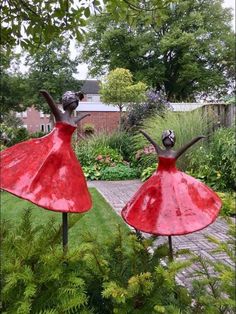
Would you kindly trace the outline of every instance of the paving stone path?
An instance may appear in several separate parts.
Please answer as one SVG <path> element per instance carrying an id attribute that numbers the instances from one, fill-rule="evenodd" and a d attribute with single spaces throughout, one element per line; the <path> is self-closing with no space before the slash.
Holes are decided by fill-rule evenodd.
<path id="1" fill-rule="evenodd" d="M 212 260 L 219 260 L 234 267 L 235 266 L 225 253 L 211 253 L 215 249 L 215 245 L 207 240 L 206 235 L 210 235 L 215 237 L 224 243 L 228 238 L 227 233 L 228 229 L 227 225 L 223 219 L 218 218 L 215 222 L 203 230 L 182 236 L 176 236 L 172 237 L 172 243 L 174 251 L 181 249 L 188 249 L 192 252 Z M 142 184 L 139 180 L 131 180 L 129 181 L 93 181 L 88 183 L 89 187 L 95 187 L 103 196 L 116 212 L 120 215 L 122 209 Z M 187 286 L 191 285 L 191 274 L 196 267 L 193 265 L 192 267 L 188 268 L 177 276 L 177 279 L 180 284 Z M 155 246 L 156 246 L 168 241 L 168 237 L 160 236 L 155 242 Z M 146 234 L 142 234 L 145 236 L 150 236 Z M 183 256 L 182 259 L 186 257 Z"/>

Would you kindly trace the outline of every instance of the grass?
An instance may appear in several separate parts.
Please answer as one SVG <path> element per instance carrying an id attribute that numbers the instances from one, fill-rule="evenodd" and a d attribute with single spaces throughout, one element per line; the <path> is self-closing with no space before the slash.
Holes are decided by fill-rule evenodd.
<path id="1" fill-rule="evenodd" d="M 69 245 L 73 245 L 79 243 L 82 237 L 88 233 L 96 236 L 97 240 L 101 243 L 105 242 L 112 237 L 112 236 L 117 229 L 117 225 L 120 225 L 121 231 L 128 234 L 129 229 L 123 221 L 114 211 L 111 207 L 95 188 L 91 188 L 90 191 L 93 201 L 93 206 L 91 210 L 83 214 L 69 214 L 69 221 L 73 221 L 76 223 L 69 229 Z M 12 195 L 6 192 L 1 192 L 1 220 L 8 220 L 13 224 L 17 225 L 25 209 L 32 208 L 32 216 L 35 224 L 43 224 L 53 217 L 58 224 L 60 224 L 62 217 L 61 213 L 46 210 L 26 201 Z"/>
<path id="2" fill-rule="evenodd" d="M 161 147 L 162 145 L 161 136 L 163 131 L 169 129 L 174 130 L 176 138 L 176 146 L 172 149 L 176 150 L 181 147 L 195 137 L 199 135 L 208 135 L 209 130 L 211 130 L 214 119 L 211 115 L 207 116 L 208 115 L 202 113 L 201 109 L 191 110 L 193 111 L 183 112 L 176 112 L 170 111 L 166 112 L 164 118 L 158 115 L 154 115 L 147 119 L 145 119 L 141 128 L 147 132 L 153 140 L 154 139 Z M 202 140 L 195 145 L 185 154 L 178 160 L 178 165 L 181 169 L 185 170 L 189 162 L 189 153 L 193 153 L 195 149 L 199 148 L 199 146 L 204 144 L 206 141 Z M 142 135 L 138 133 L 134 138 L 136 148 L 140 149 L 150 144 Z M 152 164 L 150 162 L 149 166 Z"/>

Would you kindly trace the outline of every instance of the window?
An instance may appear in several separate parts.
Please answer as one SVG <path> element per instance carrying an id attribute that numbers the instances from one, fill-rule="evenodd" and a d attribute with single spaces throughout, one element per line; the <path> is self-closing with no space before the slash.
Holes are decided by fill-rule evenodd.
<path id="1" fill-rule="evenodd" d="M 87 96 L 87 101 L 92 102 L 100 102 L 100 95 L 92 94 L 91 94 Z"/>
<path id="2" fill-rule="evenodd" d="M 45 125 L 43 124 L 41 124 L 40 129 L 41 132 L 45 132 Z"/>
<path id="3" fill-rule="evenodd" d="M 51 124 L 47 124 L 47 132 L 50 132 L 51 130 Z"/>
<path id="4" fill-rule="evenodd" d="M 93 101 L 96 102 L 100 102 L 100 95 L 93 95 Z"/>
<path id="5" fill-rule="evenodd" d="M 40 118 L 43 118 L 44 116 L 44 114 L 41 110 L 40 112 Z"/>
<path id="6" fill-rule="evenodd" d="M 25 118 L 27 117 L 27 111 L 23 111 L 22 113 L 22 117 Z"/>

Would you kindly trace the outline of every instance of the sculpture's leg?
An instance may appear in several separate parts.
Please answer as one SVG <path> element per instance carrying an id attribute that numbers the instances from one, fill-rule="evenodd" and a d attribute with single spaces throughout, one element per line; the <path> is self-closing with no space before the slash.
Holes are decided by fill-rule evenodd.
<path id="1" fill-rule="evenodd" d="M 63 251 L 66 252 L 68 247 L 68 213 L 62 213 L 62 233 L 63 247 Z"/>
<path id="2" fill-rule="evenodd" d="M 169 260 L 172 261 L 173 261 L 173 253 L 172 240 L 171 236 L 168 236 L 169 250 Z"/>

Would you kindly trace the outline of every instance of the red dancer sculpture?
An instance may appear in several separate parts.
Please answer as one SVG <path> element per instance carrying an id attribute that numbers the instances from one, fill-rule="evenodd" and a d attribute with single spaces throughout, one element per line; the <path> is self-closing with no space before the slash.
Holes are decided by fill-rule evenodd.
<path id="1" fill-rule="evenodd" d="M 141 231 L 157 235 L 164 235 L 169 236 L 169 241 L 171 241 L 170 235 L 184 235 L 204 228 L 213 222 L 216 218 L 222 204 L 220 199 L 211 189 L 201 182 L 190 176 L 180 171 L 176 167 L 176 160 L 192 145 L 205 136 L 199 136 L 195 138 L 183 147 L 177 151 L 171 150 L 175 143 L 175 136 L 172 130 L 163 131 L 162 140 L 165 149 L 161 149 L 145 132 L 141 132 L 153 145 L 159 157 L 159 162 L 157 170 L 154 173 L 141 187 L 133 197 L 122 210 L 122 216 L 128 224 Z"/>
<path id="2" fill-rule="evenodd" d="M 75 213 L 88 211 L 92 205 L 91 199 L 82 169 L 71 147 L 71 138 L 73 133 L 76 128 L 76 123 L 85 117 L 85 115 L 74 118 L 72 114 L 74 109 L 78 106 L 79 100 L 83 99 L 83 93 L 66 92 L 62 98 L 62 104 L 65 112 L 63 113 L 58 109 L 52 98 L 47 91 L 41 91 L 55 117 L 56 123 L 54 128 L 51 133 L 41 138 L 33 139 L 15 145 L 1 152 L 1 181 L 0 188 L 45 208 L 54 211 Z"/>

